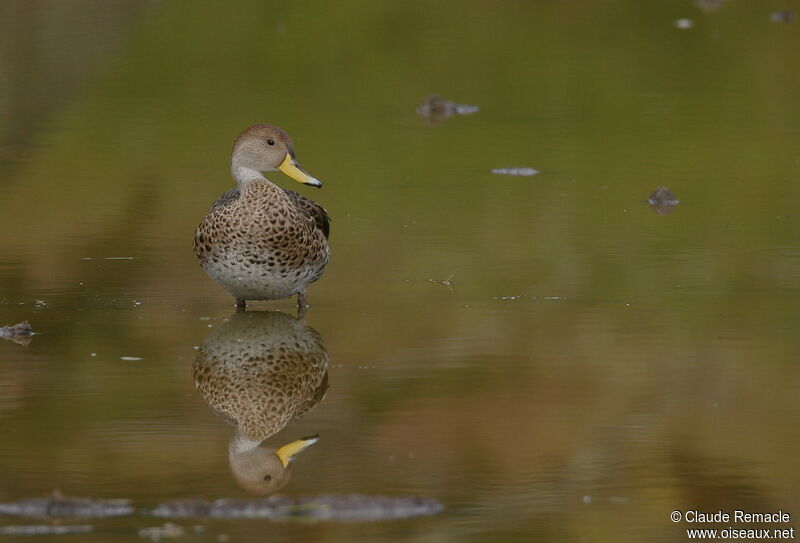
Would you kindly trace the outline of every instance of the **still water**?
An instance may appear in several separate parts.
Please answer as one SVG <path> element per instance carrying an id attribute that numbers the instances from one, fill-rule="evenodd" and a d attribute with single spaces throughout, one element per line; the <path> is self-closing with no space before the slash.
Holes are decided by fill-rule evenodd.
<path id="1" fill-rule="evenodd" d="M 281 496 L 372 495 L 439 500 L 445 509 L 436 515 L 368 523 L 177 519 L 187 541 L 685 541 L 688 524 L 669 520 L 672 510 L 784 512 L 799 520 L 800 356 L 800 23 L 773 21 L 771 12 L 800 8 L 796 1 L 456 2 L 239 2 L 61 2 L 5 0 L 0 9 L 0 327 L 28 320 L 36 333 L 27 346 L 0 339 L 0 503 L 61 492 L 96 499 L 125 498 L 141 510 L 181 498 L 250 498 L 249 457 L 316 435 L 287 471 L 275 464 L 270 476 Z M 276 173 L 270 178 L 319 201 L 332 216 L 332 260 L 323 278 L 310 288 L 306 321 L 296 321 L 294 300 L 253 304 L 259 314 L 236 316 L 231 298 L 204 275 L 191 250 L 194 228 L 215 198 L 230 187 L 229 148 L 239 131 L 256 122 L 277 124 L 293 135 L 299 161 L 326 186 L 317 192 Z M 34 519 L 0 516 L 0 525 L 91 524 L 92 535 L 28 537 L 24 540 L 142 541 L 137 531 L 165 520 L 136 515 L 109 519 Z M 263 360 L 277 345 L 288 345 L 292 360 L 283 367 L 234 376 L 212 354 Z M 479 110 L 426 120 L 415 111 L 431 93 Z M 664 213 L 651 209 L 646 199 L 659 186 L 668 186 L 681 202 Z M 493 174 L 498 168 L 535 168 L 532 177 Z"/>

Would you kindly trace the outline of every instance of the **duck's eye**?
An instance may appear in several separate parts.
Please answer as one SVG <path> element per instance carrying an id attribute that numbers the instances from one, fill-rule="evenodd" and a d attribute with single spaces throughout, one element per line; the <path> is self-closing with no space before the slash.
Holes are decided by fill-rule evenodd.
<path id="1" fill-rule="evenodd" d="M 268 482 L 271 481 L 271 477 L 272 478 L 270 474 L 266 474 L 263 479 Z M 272 141 L 271 139 L 270 141 Z"/>
<path id="2" fill-rule="evenodd" d="M 273 146 L 275 143 L 276 142 L 272 139 L 268 139 L 267 141 L 268 145 Z"/>

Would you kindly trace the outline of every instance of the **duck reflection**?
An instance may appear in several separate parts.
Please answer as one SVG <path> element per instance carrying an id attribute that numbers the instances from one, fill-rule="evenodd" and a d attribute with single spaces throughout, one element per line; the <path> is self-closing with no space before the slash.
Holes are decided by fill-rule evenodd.
<path id="1" fill-rule="evenodd" d="M 327 389 L 328 354 L 321 336 L 302 321 L 279 311 L 250 311 L 236 313 L 223 325 L 209 335 L 200 347 L 193 369 L 195 385 L 205 400 L 222 418 L 237 427 L 229 445 L 229 464 L 234 477 L 241 487 L 254 494 L 265 494 L 277 491 L 288 482 L 293 462 L 298 454 L 317 441 L 317 436 L 302 438 L 276 448 L 263 445 L 264 441 L 285 427 L 290 421 L 307 413 L 321 401 Z"/>

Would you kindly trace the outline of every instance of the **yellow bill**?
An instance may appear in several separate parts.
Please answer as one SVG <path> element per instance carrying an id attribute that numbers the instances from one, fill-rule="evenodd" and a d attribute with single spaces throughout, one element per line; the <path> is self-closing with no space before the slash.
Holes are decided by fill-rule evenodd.
<path id="1" fill-rule="evenodd" d="M 323 184 L 318 180 L 311 176 L 300 167 L 292 156 L 288 152 L 286 156 L 278 168 L 288 176 L 301 183 L 311 185 L 320 188 Z"/>
<path id="2" fill-rule="evenodd" d="M 318 441 L 320 438 L 317 435 L 300 439 L 287 444 L 279 448 L 275 452 L 284 468 L 286 468 L 294 459 L 294 457 L 304 450 Z"/>

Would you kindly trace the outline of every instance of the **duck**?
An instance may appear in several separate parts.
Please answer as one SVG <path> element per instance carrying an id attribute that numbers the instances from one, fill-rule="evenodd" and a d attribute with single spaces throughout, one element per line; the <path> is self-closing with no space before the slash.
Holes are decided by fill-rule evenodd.
<path id="1" fill-rule="evenodd" d="M 246 310 L 247 301 L 278 300 L 297 295 L 298 311 L 303 312 L 307 306 L 306 295 L 308 286 L 320 278 L 330 259 L 329 235 L 330 219 L 326 210 L 316 202 L 292 190 L 281 188 L 264 177 L 263 172 L 280 171 L 300 183 L 321 189 L 322 183 L 304 170 L 296 160 L 294 144 L 288 134 L 278 127 L 266 124 L 257 124 L 247 128 L 235 139 L 231 155 L 231 172 L 237 187 L 222 194 L 213 204 L 196 229 L 193 246 L 196 257 L 206 274 L 235 298 L 237 310 Z"/>
<path id="2" fill-rule="evenodd" d="M 275 492 L 287 483 L 297 456 L 319 440 L 318 434 L 285 442 L 277 447 L 266 442 L 296 418 L 304 416 L 321 402 L 328 388 L 328 352 L 320 334 L 299 319 L 279 311 L 247 311 L 234 313 L 223 325 L 215 329 L 203 342 L 199 348 L 192 370 L 196 388 L 205 401 L 218 416 L 235 428 L 228 446 L 228 460 L 231 473 L 238 484 L 249 493 L 261 495 Z"/>

